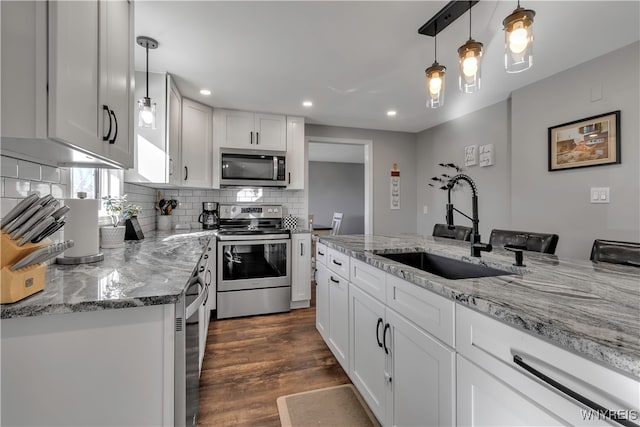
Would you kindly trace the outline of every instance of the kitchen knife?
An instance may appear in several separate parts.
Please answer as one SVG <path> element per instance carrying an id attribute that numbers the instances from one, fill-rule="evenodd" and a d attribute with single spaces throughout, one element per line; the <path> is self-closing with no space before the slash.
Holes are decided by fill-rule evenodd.
<path id="1" fill-rule="evenodd" d="M 53 218 L 54 216 L 54 219 L 58 220 L 64 215 L 68 212 L 70 211 L 70 207 L 66 205 L 57 209 L 52 215 Z"/>
<path id="2" fill-rule="evenodd" d="M 25 234 L 22 237 L 17 244 L 18 246 L 22 246 L 26 243 L 30 241 L 36 236 L 43 232 L 50 225 L 56 221 L 53 217 L 49 216 L 44 219 L 37 224 L 33 227 Z"/>
<path id="3" fill-rule="evenodd" d="M 41 233 L 35 237 L 30 241 L 33 243 L 38 243 L 45 238 L 51 235 L 57 231 L 65 225 L 64 216 L 63 218 L 55 222 L 48 227 Z"/>
<path id="4" fill-rule="evenodd" d="M 19 239 L 40 221 L 53 213 L 57 208 L 53 205 L 48 205 L 43 207 L 39 210 L 21 226 L 11 234 L 11 238 L 15 240 Z"/>
<path id="5" fill-rule="evenodd" d="M 26 210 L 30 207 L 38 200 L 38 196 L 36 194 L 32 194 L 27 197 L 19 202 L 2 220 L 0 223 L 0 225 L 3 229 L 10 223 Z"/>
<path id="6" fill-rule="evenodd" d="M 43 207 L 37 203 L 35 203 L 25 211 L 10 224 L 7 227 L 4 231 L 7 233 L 12 233 L 16 230 L 37 212 Z"/>
<path id="7" fill-rule="evenodd" d="M 13 271 L 33 264 L 37 262 L 41 262 L 44 260 L 49 259 L 52 254 L 58 255 L 61 252 L 74 245 L 74 240 L 69 240 L 57 244 L 53 244 L 36 250 L 27 255 L 11 266 L 10 269 Z"/>
<path id="8" fill-rule="evenodd" d="M 39 199 L 38 202 L 41 206 L 45 206 L 53 200 L 55 200 L 51 194 L 47 194 Z"/>

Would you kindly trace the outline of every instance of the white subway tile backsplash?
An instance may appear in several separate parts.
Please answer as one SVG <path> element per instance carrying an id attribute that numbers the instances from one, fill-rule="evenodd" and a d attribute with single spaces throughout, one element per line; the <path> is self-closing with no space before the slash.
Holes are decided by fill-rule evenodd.
<path id="1" fill-rule="evenodd" d="M 22 198 L 26 197 L 29 193 L 30 189 L 30 182 L 11 178 L 5 178 L 5 186 L 4 197 L 18 198 Z"/>
<path id="2" fill-rule="evenodd" d="M 16 206 L 19 200 L 14 198 L 3 198 L 1 203 L 0 206 L 0 217 L 4 218 L 7 213 Z"/>
<path id="3" fill-rule="evenodd" d="M 39 182 L 31 182 L 30 189 L 31 192 L 35 192 L 41 197 L 45 195 L 51 194 L 51 184 L 47 183 Z"/>
<path id="4" fill-rule="evenodd" d="M 1 159 L 0 172 L 3 177 L 7 177 L 16 178 L 18 177 L 18 163 L 17 159 L 12 158 L 4 156 L 2 156 Z"/>
<path id="5" fill-rule="evenodd" d="M 70 182 L 70 170 L 67 168 L 60 168 L 60 183 L 64 185 L 68 185 Z"/>
<path id="6" fill-rule="evenodd" d="M 41 168 L 41 180 L 45 182 L 59 183 L 61 178 L 60 169 L 48 166 L 42 165 Z"/>
<path id="7" fill-rule="evenodd" d="M 18 161 L 18 177 L 22 179 L 38 181 L 42 180 L 41 179 L 41 165 L 35 163 L 19 160 Z"/>
<path id="8" fill-rule="evenodd" d="M 67 186 L 66 185 L 56 184 L 51 184 L 51 195 L 58 199 L 68 198 L 67 190 Z"/>

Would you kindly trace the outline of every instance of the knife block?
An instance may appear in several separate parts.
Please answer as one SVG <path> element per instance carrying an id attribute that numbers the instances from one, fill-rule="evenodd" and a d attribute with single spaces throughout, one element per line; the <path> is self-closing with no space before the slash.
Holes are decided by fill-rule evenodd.
<path id="1" fill-rule="evenodd" d="M 19 247 L 5 232 L 0 235 L 0 257 L 1 261 L 0 280 L 0 303 L 13 303 L 44 289 L 45 283 L 46 264 L 42 263 L 24 268 L 14 271 L 10 270 L 11 265 L 30 253 L 42 247 L 45 247 L 52 243 L 50 239 L 44 239 L 37 244 L 29 243 Z"/>

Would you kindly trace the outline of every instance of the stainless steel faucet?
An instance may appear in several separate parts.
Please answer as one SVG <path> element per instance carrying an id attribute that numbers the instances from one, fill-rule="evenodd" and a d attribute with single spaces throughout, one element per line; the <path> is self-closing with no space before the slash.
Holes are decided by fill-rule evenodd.
<path id="1" fill-rule="evenodd" d="M 476 257 L 481 257 L 481 251 L 491 252 L 492 246 L 488 244 L 481 243 L 481 237 L 479 233 L 478 201 L 477 188 L 473 180 L 468 176 L 464 174 L 458 174 L 451 178 L 447 184 L 448 190 L 448 202 L 446 206 L 446 220 L 448 228 L 451 229 L 455 228 L 453 218 L 454 210 L 472 221 L 473 226 L 470 238 L 471 242 L 471 256 Z M 472 218 L 462 212 L 455 208 L 451 202 L 451 191 L 455 184 L 461 180 L 466 181 L 470 186 L 472 190 Z"/>

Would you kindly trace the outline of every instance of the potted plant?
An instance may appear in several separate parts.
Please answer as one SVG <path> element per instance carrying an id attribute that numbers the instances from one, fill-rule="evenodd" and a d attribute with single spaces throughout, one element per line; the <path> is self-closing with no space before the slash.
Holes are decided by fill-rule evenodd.
<path id="1" fill-rule="evenodd" d="M 125 235 L 125 240 L 139 240 L 144 239 L 144 235 L 140 226 L 137 220 L 137 215 L 143 210 L 139 205 L 129 204 L 123 208 L 122 214 L 125 221 L 126 232 Z"/>
<path id="2" fill-rule="evenodd" d="M 100 228 L 101 232 L 101 248 L 116 248 L 123 247 L 126 228 L 124 225 L 120 225 L 122 219 L 124 204 L 126 201 L 126 195 L 121 197 L 108 195 L 101 198 L 103 199 L 104 206 L 110 217 L 112 225 L 104 226 Z"/>

